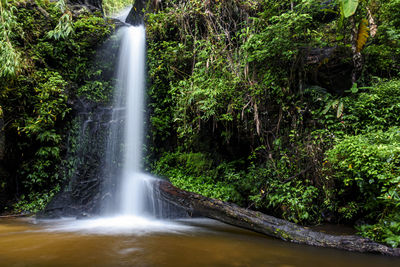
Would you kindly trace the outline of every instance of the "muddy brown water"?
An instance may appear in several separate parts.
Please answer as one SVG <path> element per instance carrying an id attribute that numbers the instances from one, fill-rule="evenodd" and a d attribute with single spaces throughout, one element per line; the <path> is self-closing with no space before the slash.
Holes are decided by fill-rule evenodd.
<path id="1" fill-rule="evenodd" d="M 81 226 L 79 221 L 71 220 L 39 221 L 26 219 L 0 219 L 0 266 L 174 266 L 279 266 L 283 267 L 296 266 L 392 266 L 400 266 L 400 259 L 386 256 L 348 252 L 339 250 L 313 247 L 294 244 L 282 241 L 210 220 L 187 220 L 175 222 L 171 226 L 155 228 L 149 232 L 147 228 L 127 227 L 114 232 L 112 226 L 106 225 L 102 228 Z"/>

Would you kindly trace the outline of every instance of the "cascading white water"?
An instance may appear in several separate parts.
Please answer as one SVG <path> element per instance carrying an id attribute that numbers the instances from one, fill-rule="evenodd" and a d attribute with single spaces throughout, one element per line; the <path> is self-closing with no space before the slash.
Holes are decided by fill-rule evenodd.
<path id="1" fill-rule="evenodd" d="M 127 26 L 120 29 L 118 34 L 121 39 L 114 102 L 110 124 L 110 133 L 108 140 L 104 170 L 107 177 L 103 194 L 103 215 L 108 215 L 132 217 L 139 223 L 145 217 L 152 220 L 156 218 L 171 218 L 175 216 L 183 217 L 182 211 L 162 201 L 153 186 L 157 179 L 147 174 L 142 171 L 142 155 L 144 126 L 145 92 L 145 26 Z"/>
<path id="2" fill-rule="evenodd" d="M 144 78 L 145 60 L 145 30 L 142 25 L 137 27 L 128 27 L 124 29 L 123 36 L 119 58 L 117 92 L 119 91 L 122 98 L 119 102 L 125 103 L 125 110 L 124 153 L 122 177 L 120 195 L 120 213 L 127 215 L 139 215 L 142 208 L 143 196 L 140 195 L 143 191 L 141 178 L 139 174 L 141 169 L 143 125 L 143 99 L 145 84 Z"/>
<path id="3" fill-rule="evenodd" d="M 124 215 L 144 216 L 146 212 L 146 208 L 154 204 L 151 187 L 152 178 L 142 172 L 142 146 L 143 142 L 144 112 L 145 72 L 145 30 L 144 26 L 130 27 L 122 28 L 122 38 L 119 57 L 119 62 L 117 75 L 116 98 L 116 102 L 117 108 L 113 111 L 121 114 L 120 110 L 124 110 L 123 127 L 124 127 L 123 140 L 123 162 L 120 185 L 120 190 L 118 190 L 119 199 L 117 199 L 117 213 Z"/>

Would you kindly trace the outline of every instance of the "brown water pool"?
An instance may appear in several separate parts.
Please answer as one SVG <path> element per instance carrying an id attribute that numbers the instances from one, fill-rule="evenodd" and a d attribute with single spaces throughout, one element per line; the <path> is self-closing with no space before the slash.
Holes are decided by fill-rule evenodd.
<path id="1" fill-rule="evenodd" d="M 292 244 L 210 220 L 186 220 L 166 224 L 162 223 L 148 226 L 146 221 L 141 222 L 139 226 L 135 225 L 120 225 L 114 226 L 115 221 L 97 222 L 78 221 L 70 219 L 49 221 L 39 221 L 26 219 L 0 219 L 0 266 L 280 266 L 284 267 L 295 266 L 353 266 L 400 266 L 400 259 L 391 257 L 357 253 Z"/>

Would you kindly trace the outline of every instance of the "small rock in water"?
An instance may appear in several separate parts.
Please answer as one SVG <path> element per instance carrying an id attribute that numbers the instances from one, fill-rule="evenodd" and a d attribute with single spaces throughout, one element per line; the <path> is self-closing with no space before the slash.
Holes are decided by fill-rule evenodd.
<path id="1" fill-rule="evenodd" d="M 77 216 L 76 219 L 79 220 L 83 219 L 87 219 L 93 216 L 91 216 L 91 215 L 85 212 L 83 212 Z"/>

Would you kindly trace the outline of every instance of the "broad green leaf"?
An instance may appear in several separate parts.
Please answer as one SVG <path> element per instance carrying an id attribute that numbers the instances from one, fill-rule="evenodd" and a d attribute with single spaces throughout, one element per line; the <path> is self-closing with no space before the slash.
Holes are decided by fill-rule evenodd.
<path id="1" fill-rule="evenodd" d="M 359 3 L 359 0 L 340 0 L 340 4 L 342 8 L 341 9 L 343 12 L 344 17 L 347 18 L 351 16 L 355 13 Z"/>

